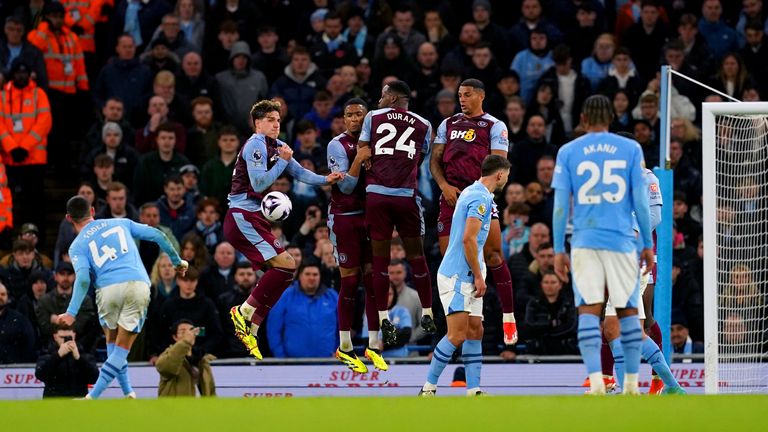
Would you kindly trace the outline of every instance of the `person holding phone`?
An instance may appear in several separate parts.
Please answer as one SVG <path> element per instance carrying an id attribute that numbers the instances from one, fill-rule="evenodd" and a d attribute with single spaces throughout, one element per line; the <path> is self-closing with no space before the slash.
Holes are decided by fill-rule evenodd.
<path id="1" fill-rule="evenodd" d="M 84 397 L 88 391 L 88 385 L 94 383 L 99 375 L 98 366 L 89 354 L 81 352 L 82 348 L 76 341 L 76 334 L 72 329 L 65 327 L 60 327 L 54 332 L 46 354 L 42 355 L 38 360 L 35 372 L 36 378 L 45 383 L 43 397 Z"/>
<path id="2" fill-rule="evenodd" d="M 212 355 L 204 353 L 195 346 L 196 337 L 205 335 L 205 327 L 196 327 L 192 321 L 185 319 L 180 319 L 172 326 L 174 344 L 168 347 L 160 356 L 155 366 L 160 376 L 160 382 L 158 388 L 158 397 L 189 396 L 196 396 L 198 390 L 201 396 L 215 396 L 215 383 L 210 365 L 210 361 L 216 358 Z"/>

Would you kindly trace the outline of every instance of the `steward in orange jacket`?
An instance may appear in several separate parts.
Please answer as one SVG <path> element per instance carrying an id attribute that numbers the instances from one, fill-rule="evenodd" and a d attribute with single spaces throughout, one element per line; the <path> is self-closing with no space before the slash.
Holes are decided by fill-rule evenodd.
<path id="1" fill-rule="evenodd" d="M 82 47 L 79 40 L 78 36 L 64 26 L 65 8 L 60 2 L 52 2 L 46 6 L 46 13 L 43 20 L 37 28 L 28 34 L 28 41 L 42 51 L 48 76 L 49 88 L 68 94 L 75 94 L 77 90 L 87 91 L 89 87 Z"/>
<path id="2" fill-rule="evenodd" d="M 96 23 L 101 20 L 101 12 L 103 4 L 103 0 L 60 0 L 66 9 L 66 13 L 64 22 L 65 26 L 78 35 L 83 52 L 88 53 L 94 53 L 96 49 L 94 37 Z"/>
<path id="3" fill-rule="evenodd" d="M 47 161 L 47 138 L 52 125 L 52 120 L 48 98 L 45 92 L 29 79 L 30 69 L 28 65 L 16 59 L 11 68 L 10 76 L 12 80 L 5 85 L 0 93 L 0 140 L 2 147 L 1 155 L 3 164 L 10 166 L 33 165 L 45 165 Z"/>

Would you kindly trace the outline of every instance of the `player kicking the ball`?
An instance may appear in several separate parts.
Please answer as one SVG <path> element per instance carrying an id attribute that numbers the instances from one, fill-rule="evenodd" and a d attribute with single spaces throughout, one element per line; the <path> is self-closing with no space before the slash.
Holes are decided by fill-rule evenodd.
<path id="1" fill-rule="evenodd" d="M 76 275 L 73 293 L 66 312 L 58 316 L 58 324 L 68 326 L 72 325 L 92 282 L 96 290 L 96 301 L 100 323 L 105 333 L 108 357 L 101 367 L 98 379 L 85 399 L 97 399 L 116 377 L 124 394 L 131 399 L 136 397 L 131 386 L 127 372 L 127 356 L 145 321 L 150 300 L 150 281 L 142 263 L 134 238 L 154 242 L 169 256 L 178 273 L 184 275 L 189 264 L 181 259 L 165 235 L 157 229 L 122 218 L 93 220 L 94 210 L 83 197 L 74 196 L 67 203 L 67 220 L 72 224 L 77 236 L 68 250 Z M 91 281 L 91 272 L 96 277 Z"/>
<path id="2" fill-rule="evenodd" d="M 482 106 L 485 95 L 484 83 L 476 79 L 467 79 L 460 84 L 458 92 L 462 112 L 445 119 L 438 128 L 432 151 L 430 166 L 433 177 L 442 191 L 439 202 L 438 231 L 440 252 L 444 256 L 447 249 L 455 203 L 460 192 L 479 178 L 482 161 L 489 154 L 496 154 L 506 158 L 509 147 L 507 127 L 503 122 L 484 112 Z M 517 342 L 517 330 L 514 315 L 513 293 L 511 276 L 501 251 L 501 233 L 497 208 L 493 203 L 491 228 L 483 251 L 486 263 L 494 281 L 502 305 L 504 342 L 509 346 Z"/>
<path id="3" fill-rule="evenodd" d="M 233 174 L 231 191 L 228 197 L 230 205 L 225 217 L 223 227 L 225 238 L 252 263 L 254 270 L 265 270 L 244 304 L 231 307 L 230 315 L 236 334 L 251 355 L 258 359 L 262 358 L 256 336 L 259 327 L 268 313 L 292 281 L 296 266 L 294 259 L 286 252 L 270 230 L 270 224 L 261 213 L 261 199 L 278 177 L 285 171 L 299 181 L 314 185 L 334 184 L 344 177 L 343 173 L 333 173 L 327 176 L 321 176 L 304 169 L 292 156 L 293 152 L 289 146 L 277 139 L 280 129 L 280 103 L 268 100 L 262 100 L 253 106 L 250 113 L 254 124 L 255 133 L 248 139 L 238 154 Z M 250 320 L 250 329 L 245 322 Z"/>
<path id="4" fill-rule="evenodd" d="M 430 365 L 427 380 L 419 394 L 423 397 L 435 396 L 439 377 L 457 348 L 461 345 L 466 378 L 468 396 L 481 395 L 480 382 L 482 359 L 482 341 L 483 329 L 482 322 L 483 296 L 486 290 L 485 279 L 486 275 L 483 248 L 491 228 L 491 211 L 495 192 L 500 191 L 508 181 L 510 164 L 506 158 L 499 155 L 489 155 L 482 161 L 480 178 L 462 191 L 456 203 L 451 226 L 448 248 L 439 268 L 437 277 L 438 291 L 447 319 L 447 334 L 436 345 Z"/>
<path id="5" fill-rule="evenodd" d="M 366 226 L 372 243 L 373 284 L 378 313 L 378 318 L 385 345 L 396 344 L 397 334 L 395 326 L 389 321 L 388 304 L 390 248 L 393 231 L 395 227 L 403 241 L 407 259 L 412 268 L 414 284 L 419 296 L 422 309 L 421 327 L 428 333 L 436 331 L 432 313 L 432 297 L 430 276 L 423 250 L 424 223 L 422 210 L 417 192 L 417 173 L 423 159 L 428 152 L 431 139 L 431 126 L 427 120 L 407 110 L 411 91 L 407 84 L 401 81 L 394 81 L 383 87 L 378 110 L 372 111 L 366 115 L 357 146 L 371 148 L 370 166 L 366 173 Z"/>
<path id="6" fill-rule="evenodd" d="M 370 147 L 357 148 L 357 142 L 367 110 L 367 104 L 357 97 L 346 102 L 344 109 L 345 132 L 337 136 L 329 143 L 327 151 L 327 162 L 331 171 L 345 174 L 343 179 L 332 187 L 328 221 L 341 275 L 341 285 L 338 302 L 338 314 L 340 345 L 334 356 L 353 371 L 366 374 L 367 368 L 354 352 L 350 332 L 354 313 L 357 290 L 362 279 L 366 290 L 365 312 L 370 325 L 368 346 L 365 351 L 365 357 L 371 360 L 378 370 L 387 370 L 388 366 L 381 355 L 378 338 L 379 322 L 372 280 L 371 251 L 365 226 L 365 182 L 362 169 L 363 163 L 370 158 Z"/>

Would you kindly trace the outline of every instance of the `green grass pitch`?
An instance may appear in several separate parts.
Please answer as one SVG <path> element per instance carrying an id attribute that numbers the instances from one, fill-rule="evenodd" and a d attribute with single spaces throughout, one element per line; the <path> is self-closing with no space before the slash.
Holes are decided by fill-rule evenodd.
<path id="1" fill-rule="evenodd" d="M 577 431 L 633 431 L 654 432 L 668 430 L 733 432 L 743 430 L 768 431 L 768 396 L 601 397 L 573 396 L 549 397 L 542 396 L 500 397 L 485 398 L 439 397 L 434 399 L 404 398 L 299 398 L 277 399 L 190 399 L 76 401 L 68 400 L 25 401 L 0 401 L 0 414 L 3 431 L 87 431 L 112 432 L 181 431 L 270 432 L 299 431 L 303 432 L 356 430 L 364 432 L 382 431 L 393 432 L 420 431 L 481 431 L 502 430 L 510 432 Z M 597 420 L 599 425 L 590 422 Z"/>

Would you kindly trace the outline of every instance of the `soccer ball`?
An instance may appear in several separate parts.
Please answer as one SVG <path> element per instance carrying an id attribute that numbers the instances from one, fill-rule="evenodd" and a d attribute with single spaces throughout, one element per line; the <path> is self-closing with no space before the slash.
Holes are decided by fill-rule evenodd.
<path id="1" fill-rule="evenodd" d="M 267 220 L 274 222 L 284 221 L 290 215 L 292 208 L 292 203 L 288 196 L 281 192 L 275 191 L 270 192 L 262 199 L 261 206 L 262 213 Z"/>

